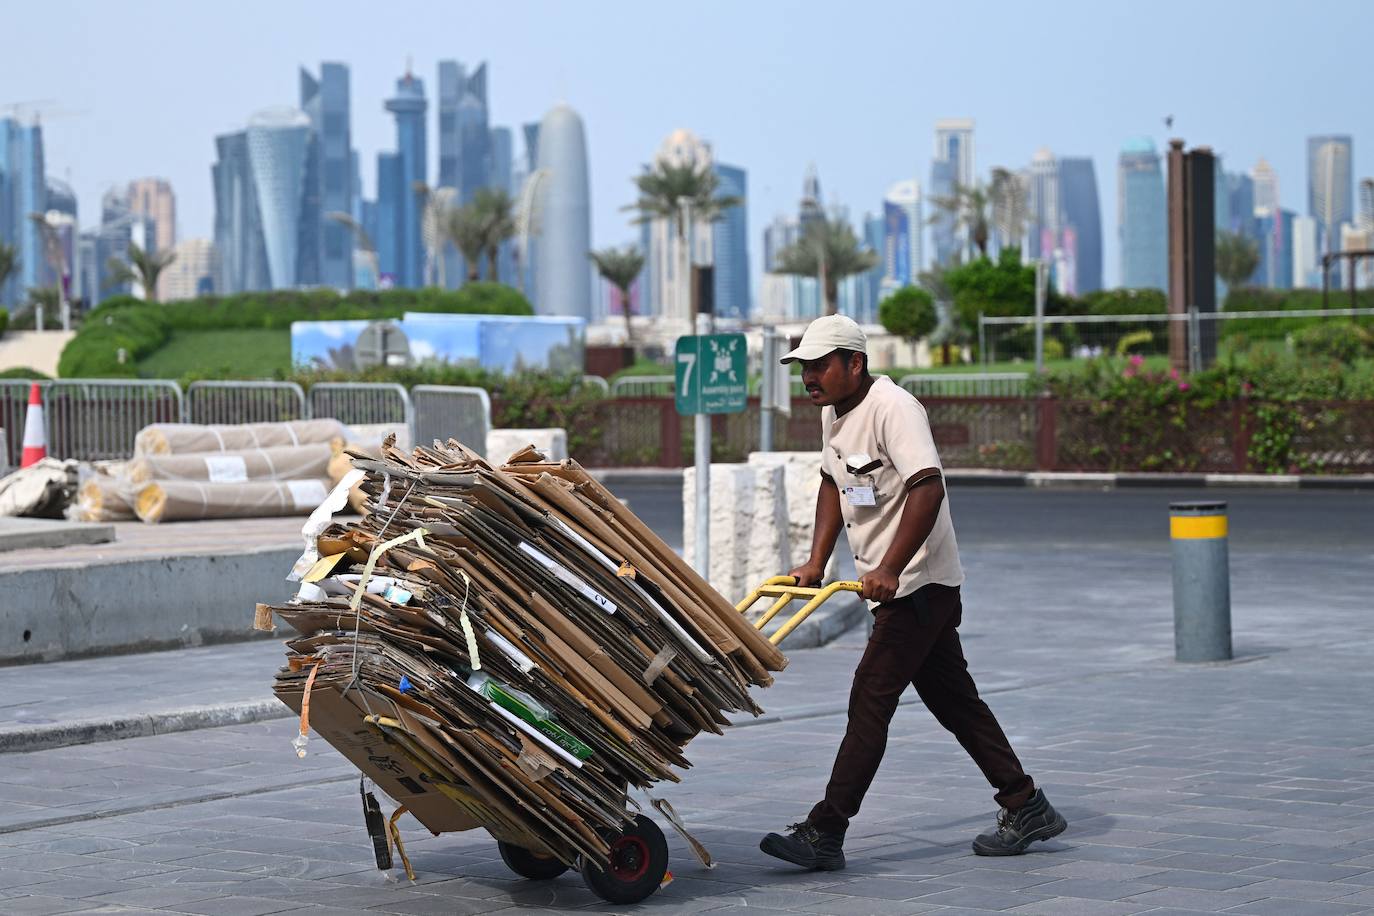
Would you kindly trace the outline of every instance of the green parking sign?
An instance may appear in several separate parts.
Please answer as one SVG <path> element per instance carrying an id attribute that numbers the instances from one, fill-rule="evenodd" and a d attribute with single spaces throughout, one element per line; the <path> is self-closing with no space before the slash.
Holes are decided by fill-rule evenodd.
<path id="1" fill-rule="evenodd" d="M 744 411 L 747 403 L 747 347 L 743 334 L 717 334 L 679 337 L 675 353 L 675 399 L 678 412 L 683 415 L 736 413 Z"/>

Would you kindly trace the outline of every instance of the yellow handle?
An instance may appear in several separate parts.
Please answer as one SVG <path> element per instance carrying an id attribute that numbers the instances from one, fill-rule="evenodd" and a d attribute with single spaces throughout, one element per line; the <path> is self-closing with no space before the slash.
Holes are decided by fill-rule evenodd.
<path id="1" fill-rule="evenodd" d="M 768 579 L 735 606 L 738 612 L 745 613 L 762 597 L 772 597 L 776 600 L 754 625 L 760 631 L 792 601 L 797 598 L 809 599 L 803 607 L 789 618 L 769 639 L 772 644 L 777 645 L 828 599 L 840 591 L 861 592 L 862 584 L 856 581 L 837 581 L 820 588 L 798 586 L 796 578 L 791 576 L 776 576 Z"/>

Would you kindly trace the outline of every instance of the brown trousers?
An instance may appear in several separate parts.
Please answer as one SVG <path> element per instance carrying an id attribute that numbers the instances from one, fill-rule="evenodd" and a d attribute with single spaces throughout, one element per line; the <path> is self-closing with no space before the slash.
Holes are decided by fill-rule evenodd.
<path id="1" fill-rule="evenodd" d="M 906 686 L 911 685 L 940 724 L 954 735 L 997 792 L 994 798 L 1000 806 L 1012 809 L 1022 806 L 1034 791 L 1033 781 L 1024 771 L 994 715 L 978 695 L 976 685 L 969 674 L 957 631 L 962 611 L 959 587 L 928 585 L 912 594 L 878 606 L 868 646 L 855 672 L 849 702 L 848 723 L 823 800 L 812 809 L 808 819 L 817 829 L 843 835 L 851 818 L 856 815 L 885 753 L 889 724 Z"/>

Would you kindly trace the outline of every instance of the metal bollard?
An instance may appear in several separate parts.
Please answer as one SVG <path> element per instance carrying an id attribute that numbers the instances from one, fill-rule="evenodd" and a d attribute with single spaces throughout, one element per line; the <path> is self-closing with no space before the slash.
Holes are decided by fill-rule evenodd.
<path id="1" fill-rule="evenodd" d="M 1223 501 L 1191 501 L 1170 503 L 1170 529 L 1172 549 L 1176 660 L 1182 662 L 1198 662 L 1232 659 L 1227 504 Z"/>

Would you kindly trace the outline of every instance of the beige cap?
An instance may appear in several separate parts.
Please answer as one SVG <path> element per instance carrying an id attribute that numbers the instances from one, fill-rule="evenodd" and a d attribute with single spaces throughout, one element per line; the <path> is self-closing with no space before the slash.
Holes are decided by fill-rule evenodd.
<path id="1" fill-rule="evenodd" d="M 844 349 L 866 354 L 866 336 L 856 322 L 849 317 L 836 314 L 815 319 L 807 328 L 798 346 L 781 358 L 780 362 L 785 364 L 797 361 L 808 361 L 817 359 L 837 349 Z"/>

